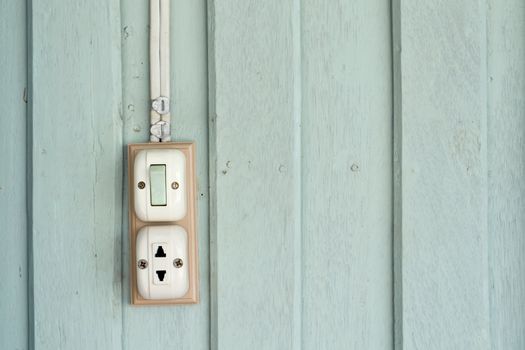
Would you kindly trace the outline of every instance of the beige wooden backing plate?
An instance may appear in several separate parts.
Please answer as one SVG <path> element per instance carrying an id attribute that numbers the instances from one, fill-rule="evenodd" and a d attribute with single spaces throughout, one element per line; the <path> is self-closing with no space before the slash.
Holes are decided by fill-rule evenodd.
<path id="1" fill-rule="evenodd" d="M 129 218 L 130 250 L 131 262 L 130 266 L 131 276 L 131 303 L 134 305 L 154 305 L 177 304 L 187 304 L 198 303 L 199 296 L 198 289 L 198 256 L 196 227 L 195 178 L 195 144 L 192 142 L 168 142 L 166 143 L 154 143 L 132 144 L 128 145 L 129 203 Z M 186 157 L 187 181 L 188 189 L 187 193 L 188 197 L 188 212 L 185 218 L 179 221 L 158 223 L 158 225 L 175 224 L 182 226 L 187 231 L 188 235 L 189 271 L 190 286 L 186 295 L 182 298 L 161 300 L 149 300 L 142 298 L 138 292 L 136 280 L 136 238 L 138 230 L 147 224 L 136 217 L 134 207 L 134 175 L 133 173 L 135 157 L 138 151 L 145 149 L 160 149 L 162 148 L 177 149 L 183 152 Z M 154 225 L 157 223 L 146 223 L 149 225 Z"/>

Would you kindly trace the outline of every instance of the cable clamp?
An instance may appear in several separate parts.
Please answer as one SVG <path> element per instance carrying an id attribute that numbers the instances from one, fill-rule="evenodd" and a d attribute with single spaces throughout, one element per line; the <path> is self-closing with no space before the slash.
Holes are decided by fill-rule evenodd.
<path id="1" fill-rule="evenodd" d="M 170 105 L 169 98 L 164 96 L 161 96 L 157 98 L 153 100 L 152 99 L 151 105 L 152 109 L 159 114 L 162 115 L 168 114 L 170 111 Z"/>
<path id="2" fill-rule="evenodd" d="M 167 121 L 163 120 L 159 120 L 151 126 L 150 131 L 151 135 L 154 136 L 160 140 L 163 140 L 170 136 L 170 123 Z"/>

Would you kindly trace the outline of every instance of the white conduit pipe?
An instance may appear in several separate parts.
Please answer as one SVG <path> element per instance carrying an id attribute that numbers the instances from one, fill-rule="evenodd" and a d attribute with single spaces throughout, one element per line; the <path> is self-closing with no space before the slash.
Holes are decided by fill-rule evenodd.
<path id="1" fill-rule="evenodd" d="M 170 17 L 169 0 L 150 0 L 150 93 L 151 103 L 150 122 L 151 126 L 150 131 L 150 142 L 167 142 L 171 141 L 170 112 L 170 74 L 169 17 Z"/>

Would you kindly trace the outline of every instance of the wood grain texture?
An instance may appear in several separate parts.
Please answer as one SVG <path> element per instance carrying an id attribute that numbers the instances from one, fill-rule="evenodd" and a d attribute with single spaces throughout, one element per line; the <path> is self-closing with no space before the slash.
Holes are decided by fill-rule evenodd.
<path id="1" fill-rule="evenodd" d="M 395 239 L 401 239 L 400 257 L 402 266 L 401 276 L 402 294 L 402 327 L 403 334 L 402 349 L 470 349 L 475 350 L 490 349 L 488 278 L 487 179 L 486 43 L 485 5 L 483 1 L 472 0 L 459 2 L 445 1 L 434 2 L 401 0 L 394 12 L 401 16 L 395 45 L 402 43 L 398 64 L 401 94 L 395 123 L 400 125 L 396 130 L 395 141 L 402 154 L 397 159 L 396 167 L 401 167 L 402 173 L 396 185 L 400 187 L 395 203 L 403 207 L 395 212 L 400 216 Z"/>
<path id="2" fill-rule="evenodd" d="M 302 5 L 302 40 L 303 74 L 302 121 L 303 265 L 303 349 L 393 349 L 392 262 L 392 103 L 390 4 L 384 1 L 332 1 L 329 7 L 324 0 L 303 0 Z"/>
<path id="3" fill-rule="evenodd" d="M 318 0 L 250 1 L 218 0 L 172 1 L 172 121 L 175 140 L 197 142 L 197 195 L 200 303 L 190 306 L 137 308 L 130 305 L 128 224 L 125 162 L 126 144 L 149 140 L 148 1 L 33 1 L 21 2 L 0 0 L 0 174 L 0 253 L 9 263 L 0 273 L 0 349 L 401 349 L 522 350 L 525 346 L 524 176 L 525 126 L 525 8 L 522 1 L 393 1 L 391 19 L 388 1 L 323 2 Z M 210 112 L 207 116 L 207 58 L 209 62 Z M 30 93 L 27 114 L 23 96 L 28 79 Z M 206 5 L 209 19 L 207 56 Z M 26 25 L 30 39 L 26 50 Z"/>
<path id="4" fill-rule="evenodd" d="M 211 170 L 212 184 L 216 191 L 212 204 L 212 291 L 214 304 L 212 308 L 212 349 L 281 349 L 300 348 L 300 281 L 296 278 L 298 259 L 297 243 L 300 232 L 300 189 L 299 116 L 297 108 L 299 89 L 296 67 L 298 58 L 297 27 L 294 17 L 299 15 L 297 3 L 291 0 L 250 1 L 216 0 L 211 4 L 210 13 L 210 92 Z"/>
<path id="5" fill-rule="evenodd" d="M 207 86 L 206 19 L 206 0 L 190 1 L 172 0 L 170 5 L 171 11 L 171 103 L 172 141 L 196 141 L 197 204 L 197 237 L 198 235 L 200 300 L 198 305 L 138 308 L 130 305 L 129 276 L 129 249 L 127 215 L 123 218 L 122 233 L 124 238 L 123 247 L 124 274 L 123 287 L 123 349 L 209 349 L 209 260 L 208 247 L 209 243 L 208 226 L 208 131 Z M 149 62 L 148 56 L 149 30 L 148 1 L 138 0 L 122 1 L 122 44 L 124 145 L 131 143 L 147 142 L 149 138 Z M 127 207 L 127 190 L 122 204 Z"/>
<path id="6" fill-rule="evenodd" d="M 28 279 L 27 258 L 26 192 L 26 101 L 27 65 L 26 36 L 26 4 L 22 1 L 1 0 L 0 5 L 0 46 L 2 54 L 0 56 L 0 215 L 0 254 L 4 262 L 4 268 L 0 269 L 0 290 L 2 294 L 0 301 L 0 349 L 28 349 L 28 326 L 27 283 Z"/>
<path id="7" fill-rule="evenodd" d="M 212 312 L 213 343 L 216 348 L 357 348 L 386 349 L 392 346 L 391 230 L 392 226 L 391 179 L 391 78 L 389 6 L 379 2 L 339 3 L 332 7 L 316 1 L 239 4 L 227 1 L 214 1 L 210 7 L 210 59 L 211 105 L 213 185 L 217 192 L 212 202 L 212 231 L 216 235 L 212 254 L 212 299 L 216 295 Z M 367 13 L 361 20 L 355 20 L 355 13 Z M 237 42 L 233 51 L 228 42 Z M 268 266 L 267 261 L 279 262 Z"/>
<path id="8" fill-rule="evenodd" d="M 120 60 L 119 1 L 44 1 L 32 0 L 30 10 L 31 97 L 32 169 L 31 187 L 32 191 L 32 266 L 33 310 L 31 346 L 37 349 L 117 349 L 121 347 L 121 261 L 122 125 L 120 114 L 121 77 Z"/>
<path id="9" fill-rule="evenodd" d="M 525 39 L 525 2 L 517 0 L 503 3 L 489 0 L 488 23 L 488 159 L 489 183 L 488 219 L 490 240 L 490 286 L 492 350 L 512 350 L 525 349 L 525 210 Z"/>

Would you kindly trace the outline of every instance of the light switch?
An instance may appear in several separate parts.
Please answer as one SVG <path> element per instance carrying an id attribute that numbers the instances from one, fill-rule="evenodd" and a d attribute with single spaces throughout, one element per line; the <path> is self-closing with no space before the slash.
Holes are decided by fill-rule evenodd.
<path id="1" fill-rule="evenodd" d="M 177 221 L 183 219 L 187 212 L 187 201 L 186 158 L 183 152 L 178 149 L 148 149 L 140 150 L 135 157 L 134 166 L 134 207 L 136 215 L 141 221 L 148 222 L 166 222 Z"/>

